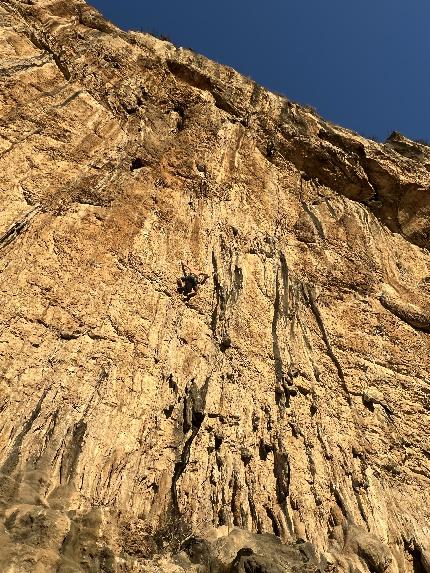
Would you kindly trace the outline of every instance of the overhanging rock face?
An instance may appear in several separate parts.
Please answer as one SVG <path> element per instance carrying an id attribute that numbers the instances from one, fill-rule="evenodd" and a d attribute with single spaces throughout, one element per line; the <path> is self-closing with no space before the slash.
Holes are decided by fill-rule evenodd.
<path id="1" fill-rule="evenodd" d="M 0 387 L 0 569 L 7 572 L 282 571 L 430 572 L 430 369 L 429 348 L 430 316 L 430 149 L 395 134 L 383 145 L 321 120 L 315 113 L 269 92 L 226 67 L 145 34 L 120 31 L 81 1 L 0 2 L 0 282 L 1 286 Z"/>

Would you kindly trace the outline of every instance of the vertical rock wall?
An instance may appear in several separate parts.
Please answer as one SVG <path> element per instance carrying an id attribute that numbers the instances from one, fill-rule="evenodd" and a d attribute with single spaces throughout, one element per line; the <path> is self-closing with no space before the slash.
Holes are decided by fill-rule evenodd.
<path id="1" fill-rule="evenodd" d="M 0 233 L 1 334 L 0 339 L 0 480 L 2 567 L 4 571 L 196 571 L 206 563 L 196 548 L 184 552 L 190 539 L 206 539 L 220 570 L 227 571 L 239 547 L 252 547 L 279 570 L 288 571 L 297 555 L 263 534 L 269 533 L 288 544 L 301 539 L 317 555 L 320 568 L 383 573 L 430 571 L 429 485 L 430 481 L 429 396 L 430 277 L 428 243 L 429 149 L 395 134 L 386 144 L 377 144 L 324 121 L 313 112 L 270 93 L 230 69 L 144 34 L 121 32 L 82 2 L 8 0 L 0 4 Z M 180 287 L 184 272 L 202 276 L 194 296 L 186 297 Z M 147 561 L 168 551 L 177 552 L 176 561 Z M 249 557 L 243 555 L 234 564 L 238 572 Z"/>

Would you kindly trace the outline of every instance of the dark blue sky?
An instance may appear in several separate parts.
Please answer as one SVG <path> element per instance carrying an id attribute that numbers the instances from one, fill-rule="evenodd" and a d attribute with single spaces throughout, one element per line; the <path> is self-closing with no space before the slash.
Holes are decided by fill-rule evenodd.
<path id="1" fill-rule="evenodd" d="M 366 135 L 384 139 L 394 129 L 412 138 L 430 140 L 430 0 L 265 0 L 218 0 L 212 3 L 201 0 L 154 0 L 147 2 L 128 0 L 90 0 L 105 16 L 124 29 L 138 29 L 168 36 L 177 45 L 191 48 L 217 61 L 231 66 L 269 89 L 282 93 L 299 103 L 312 105 L 325 118 Z"/>

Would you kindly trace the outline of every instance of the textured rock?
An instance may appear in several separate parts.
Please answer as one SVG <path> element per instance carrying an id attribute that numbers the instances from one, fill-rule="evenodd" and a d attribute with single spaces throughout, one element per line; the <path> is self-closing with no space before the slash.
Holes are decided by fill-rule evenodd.
<path id="1" fill-rule="evenodd" d="M 146 571 L 329 571 L 396 572 L 429 571 L 430 540 L 429 339 L 430 148 L 395 134 L 382 145 L 324 121 L 310 110 L 270 93 L 228 68 L 145 34 L 120 31 L 81 1 L 9 0 L 0 3 L 0 269 L 1 307 L 0 370 L 0 516 L 1 570 L 9 572 Z"/>

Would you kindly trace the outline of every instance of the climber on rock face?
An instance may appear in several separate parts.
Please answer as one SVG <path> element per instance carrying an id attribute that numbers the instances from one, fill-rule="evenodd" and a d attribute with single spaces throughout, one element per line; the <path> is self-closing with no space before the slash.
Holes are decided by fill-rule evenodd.
<path id="1" fill-rule="evenodd" d="M 198 280 L 197 276 L 193 273 L 189 273 L 181 277 L 183 294 L 185 295 L 194 296 L 197 292 L 198 284 Z"/>
<path id="2" fill-rule="evenodd" d="M 202 285 L 207 281 L 208 275 L 204 273 L 195 273 L 186 265 L 182 262 L 182 270 L 183 274 L 177 282 L 178 284 L 178 292 L 180 292 L 185 300 L 189 300 L 189 299 L 197 294 L 199 284 Z"/>

